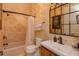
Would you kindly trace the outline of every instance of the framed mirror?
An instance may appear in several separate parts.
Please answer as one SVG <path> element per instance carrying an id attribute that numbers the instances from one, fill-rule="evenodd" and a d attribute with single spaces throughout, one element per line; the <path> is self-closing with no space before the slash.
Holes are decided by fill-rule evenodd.
<path id="1" fill-rule="evenodd" d="M 79 37 L 79 4 L 78 3 L 74 4 L 76 3 L 69 3 L 71 4 L 66 3 L 62 4 L 64 3 L 60 4 L 60 6 L 56 4 L 52 5 L 54 7 L 52 10 L 50 6 L 50 12 L 49 16 L 50 14 L 49 23 L 50 24 L 49 29 L 50 31 L 49 32 L 53 34 L 57 34 L 64 35 L 72 36 Z"/>

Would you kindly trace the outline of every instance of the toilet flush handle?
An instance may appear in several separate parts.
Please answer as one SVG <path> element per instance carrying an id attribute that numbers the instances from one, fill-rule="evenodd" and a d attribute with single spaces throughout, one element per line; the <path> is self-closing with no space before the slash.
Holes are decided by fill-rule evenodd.
<path id="1" fill-rule="evenodd" d="M 3 36 L 3 39 L 7 39 L 7 37 L 5 36 Z"/>

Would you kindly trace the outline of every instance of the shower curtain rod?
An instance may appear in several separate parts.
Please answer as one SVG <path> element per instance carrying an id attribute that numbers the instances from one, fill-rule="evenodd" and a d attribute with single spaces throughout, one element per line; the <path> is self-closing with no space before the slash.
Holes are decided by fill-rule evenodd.
<path id="1" fill-rule="evenodd" d="M 9 13 L 21 14 L 21 15 L 30 16 L 35 17 L 35 16 L 22 13 L 18 12 L 12 11 L 0 10 L 1 11 Z"/>

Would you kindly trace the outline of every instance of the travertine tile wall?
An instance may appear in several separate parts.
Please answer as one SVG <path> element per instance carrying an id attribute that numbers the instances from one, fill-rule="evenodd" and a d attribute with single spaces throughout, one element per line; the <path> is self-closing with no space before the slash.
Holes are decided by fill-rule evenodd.
<path id="1" fill-rule="evenodd" d="M 26 21 L 27 17 L 22 15 L 9 13 L 9 16 L 7 16 L 7 13 L 4 13 L 3 16 L 4 16 L 2 20 L 3 20 L 3 27 L 2 31 L 3 29 L 3 33 L 7 38 L 7 42 L 10 43 L 21 41 L 24 41 L 26 38 L 26 30 L 27 24 L 26 26 L 27 22 L 27 19 Z"/>
<path id="2" fill-rule="evenodd" d="M 26 33 L 27 33 L 26 31 L 27 31 L 27 27 L 28 25 L 27 24 L 28 17 L 27 16 L 19 15 L 19 14 L 8 13 L 9 14 L 9 16 L 7 16 L 7 13 L 4 13 L 2 14 L 3 15 L 3 19 L 2 19 L 2 30 L 0 30 L 0 49 L 2 49 L 2 47 L 1 46 L 3 46 L 2 44 L 5 42 L 3 41 L 3 35 L 5 35 L 7 38 L 6 42 L 8 42 L 10 46 L 7 47 L 9 47 L 14 45 L 10 45 L 11 43 L 14 43 L 14 42 L 20 42 L 19 44 L 21 43 L 21 44 L 24 44 L 26 39 Z M 2 9 L 4 9 L 4 10 L 8 10 L 8 11 L 15 11 L 15 12 L 25 13 L 25 14 L 31 14 L 31 4 L 29 4 L 27 3 L 27 4 L 16 4 L 16 3 L 13 3 L 13 4 L 11 3 L 9 4 L 9 3 L 6 3 L 6 4 L 5 3 L 4 4 L 2 4 Z M 16 46 L 15 44 L 14 46 Z M 27 41 L 26 42 L 27 43 Z M 6 32 L 5 32 L 6 31 Z M 21 42 L 20 41 L 21 41 Z M 24 41 L 24 42 L 23 41 Z"/>
<path id="3" fill-rule="evenodd" d="M 4 3 L 3 6 L 4 11 L 5 10 L 18 12 L 27 14 L 31 14 L 31 4 L 29 3 Z"/>
<path id="4" fill-rule="evenodd" d="M 49 31 L 48 27 L 49 23 L 48 24 L 49 15 L 49 11 L 48 13 L 49 9 L 49 5 L 51 4 L 46 4 L 41 3 L 37 4 L 33 4 L 32 8 L 33 7 L 32 13 L 34 13 L 32 14 L 36 16 L 35 19 L 35 24 L 42 24 L 40 23 L 45 22 L 43 26 L 44 31 L 43 29 L 43 31 L 35 32 L 36 36 L 40 37 L 44 39 L 48 39 L 48 31 Z"/>

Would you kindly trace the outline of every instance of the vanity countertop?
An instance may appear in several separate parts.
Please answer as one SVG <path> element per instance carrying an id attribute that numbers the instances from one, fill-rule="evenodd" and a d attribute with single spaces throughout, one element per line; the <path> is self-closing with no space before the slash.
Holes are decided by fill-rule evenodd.
<path id="1" fill-rule="evenodd" d="M 59 43 L 51 41 L 52 40 L 46 40 L 48 41 L 44 41 L 40 44 L 43 46 L 48 49 L 52 52 L 56 53 L 57 55 L 64 56 L 79 56 L 79 49 L 74 48 L 71 46 L 59 44 Z"/>

